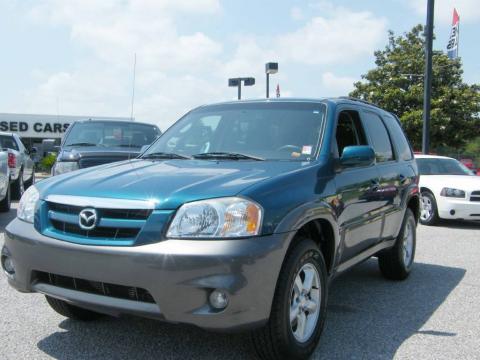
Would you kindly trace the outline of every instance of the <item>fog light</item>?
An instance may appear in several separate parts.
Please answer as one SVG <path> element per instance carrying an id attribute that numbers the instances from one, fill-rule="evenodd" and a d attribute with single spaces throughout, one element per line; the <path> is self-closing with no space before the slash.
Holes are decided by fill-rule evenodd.
<path id="1" fill-rule="evenodd" d="M 15 273 L 15 268 L 12 260 L 11 257 L 4 255 L 1 258 L 2 267 L 7 274 L 12 275 Z"/>
<path id="2" fill-rule="evenodd" d="M 455 213 L 455 210 L 450 210 L 450 215 L 453 215 L 451 216 L 455 215 L 456 211 Z"/>
<path id="3" fill-rule="evenodd" d="M 223 309 L 227 307 L 229 301 L 228 296 L 226 292 L 221 290 L 215 290 L 210 294 L 209 299 L 209 301 L 212 307 L 216 309 Z"/>

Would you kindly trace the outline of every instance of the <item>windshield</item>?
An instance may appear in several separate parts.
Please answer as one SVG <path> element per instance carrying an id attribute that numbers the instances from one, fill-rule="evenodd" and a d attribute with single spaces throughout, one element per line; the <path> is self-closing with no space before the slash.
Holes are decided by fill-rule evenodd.
<path id="1" fill-rule="evenodd" d="M 242 160 L 250 159 L 293 160 L 303 160 L 313 158 L 319 145 L 320 131 L 324 122 L 325 105 L 320 103 L 267 102 L 265 103 L 246 103 L 215 105 L 200 108 L 189 113 L 177 122 L 162 135 L 155 144 L 149 148 L 144 157 L 157 153 L 172 153 L 202 159 L 208 159 L 212 157 Z"/>
<path id="2" fill-rule="evenodd" d="M 454 159 L 430 158 L 417 158 L 416 160 L 419 169 L 420 175 L 471 175 L 473 176 L 472 172 L 468 168 L 458 161 Z"/>
<path id="3" fill-rule="evenodd" d="M 159 134 L 158 128 L 154 125 L 138 124 L 127 122 L 95 121 L 82 122 L 74 123 L 65 140 L 65 146 L 92 146 L 115 147 L 126 147 L 141 148 L 142 146 L 151 144 Z"/>

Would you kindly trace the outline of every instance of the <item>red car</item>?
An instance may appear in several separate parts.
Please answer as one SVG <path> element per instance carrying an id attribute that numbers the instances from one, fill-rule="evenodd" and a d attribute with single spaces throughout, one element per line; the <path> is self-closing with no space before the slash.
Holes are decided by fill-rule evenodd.
<path id="1" fill-rule="evenodd" d="M 464 165 L 475 173 L 476 173 L 476 175 L 480 176 L 480 168 L 477 169 L 473 160 L 474 159 L 467 158 L 463 158 L 465 159 L 460 159 L 459 161 L 464 164 Z"/>

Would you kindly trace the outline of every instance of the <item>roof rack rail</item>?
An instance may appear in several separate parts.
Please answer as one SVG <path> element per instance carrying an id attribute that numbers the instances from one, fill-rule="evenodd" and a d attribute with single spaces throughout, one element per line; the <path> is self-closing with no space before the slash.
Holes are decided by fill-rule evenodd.
<path id="1" fill-rule="evenodd" d="M 374 103 L 372 103 L 368 101 L 361 99 L 353 97 L 347 96 L 341 96 L 338 98 L 353 101 L 360 102 L 364 104 L 376 107 L 380 109 L 381 109 L 381 107 Z"/>

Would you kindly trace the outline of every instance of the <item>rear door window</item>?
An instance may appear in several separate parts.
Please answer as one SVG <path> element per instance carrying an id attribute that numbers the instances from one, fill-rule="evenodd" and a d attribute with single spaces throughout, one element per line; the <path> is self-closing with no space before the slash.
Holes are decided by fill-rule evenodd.
<path id="1" fill-rule="evenodd" d="M 394 155 L 390 137 L 384 124 L 381 118 L 376 114 L 371 112 L 365 111 L 362 115 L 365 125 L 368 134 L 371 142 L 371 144 L 375 151 L 376 157 L 376 162 L 385 162 L 389 161 L 394 160 Z"/>

